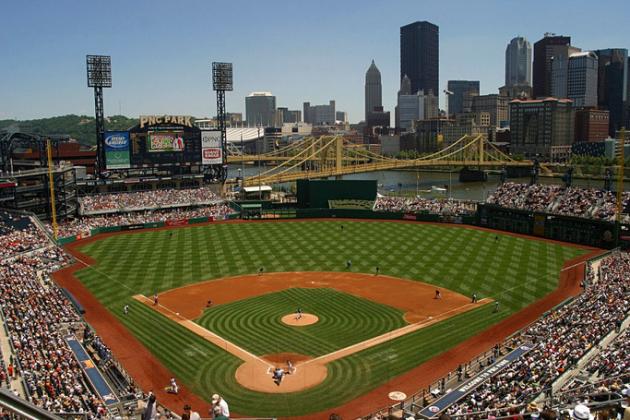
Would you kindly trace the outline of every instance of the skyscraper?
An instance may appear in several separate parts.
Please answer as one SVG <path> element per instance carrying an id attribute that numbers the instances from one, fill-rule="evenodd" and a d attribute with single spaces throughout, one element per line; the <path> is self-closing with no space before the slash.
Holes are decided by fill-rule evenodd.
<path id="1" fill-rule="evenodd" d="M 571 54 L 568 61 L 567 97 L 574 101 L 574 107 L 578 108 L 587 107 L 596 107 L 598 99 L 597 90 L 598 64 L 598 58 L 596 54 L 590 51 Z"/>
<path id="2" fill-rule="evenodd" d="M 472 100 L 472 96 L 479 95 L 480 89 L 480 81 L 456 80 L 448 80 L 447 89 L 450 92 L 448 96 L 448 111 L 449 115 L 452 115 L 471 111 Z"/>
<path id="3" fill-rule="evenodd" d="M 502 96 L 495 94 L 488 94 L 486 95 L 478 95 L 472 97 L 472 112 L 478 115 L 482 113 L 486 113 L 489 114 L 489 120 L 488 122 L 490 126 L 499 127 L 509 120 L 509 101 L 508 97 Z"/>
<path id="4" fill-rule="evenodd" d="M 383 107 L 383 87 L 381 84 L 381 73 L 372 59 L 372 63 L 365 74 L 365 121 L 367 121 L 368 114 L 373 111 L 375 107 Z"/>
<path id="5" fill-rule="evenodd" d="M 303 116 L 304 122 L 314 125 L 334 125 L 336 120 L 335 100 L 330 100 L 328 105 L 317 105 L 311 106 L 309 102 L 303 102 Z"/>
<path id="6" fill-rule="evenodd" d="M 561 58 L 568 58 L 571 38 L 566 36 L 557 36 L 554 34 L 546 33 L 543 38 L 534 44 L 533 75 L 533 97 L 546 97 L 551 96 L 552 92 L 551 73 L 551 67 L 552 57 Z"/>
<path id="7" fill-rule="evenodd" d="M 594 51 L 598 58 L 598 106 L 602 109 L 610 110 L 609 121 L 609 135 L 614 136 L 616 131 L 620 129 L 624 124 L 624 104 L 626 107 L 630 100 L 629 94 L 630 90 L 630 62 L 627 49 L 617 48 L 613 49 L 604 49 Z M 629 119 L 630 113 L 626 111 Z M 630 123 L 629 120 L 625 124 Z"/>
<path id="8" fill-rule="evenodd" d="M 400 59 L 401 61 L 400 72 L 401 81 L 405 74 L 408 76 L 411 82 L 411 93 L 413 94 L 422 89 L 426 93 L 431 92 L 435 95 L 439 95 L 439 27 L 429 22 L 423 21 L 409 24 L 400 28 Z"/>
<path id="9" fill-rule="evenodd" d="M 400 89 L 397 96 L 397 105 L 395 108 L 395 128 L 401 128 L 400 110 L 401 104 L 401 95 L 411 95 L 411 82 L 408 76 L 405 74 L 401 81 Z"/>
<path id="10" fill-rule="evenodd" d="M 569 58 L 572 54 L 581 53 L 581 49 L 569 45 L 566 49 L 557 50 L 556 55 L 552 56 L 550 61 L 551 69 L 550 77 L 551 83 L 551 89 L 550 96 L 558 98 L 568 98 Z"/>
<path id="11" fill-rule="evenodd" d="M 531 86 L 532 82 L 532 50 L 531 45 L 524 37 L 516 37 L 511 40 L 506 49 L 505 58 L 505 86 L 510 87 L 520 85 L 524 85 Z"/>
<path id="12" fill-rule="evenodd" d="M 574 139 L 575 114 L 572 101 L 565 99 L 548 98 L 543 100 L 514 100 L 510 102 L 510 119 L 511 137 L 510 152 L 523 155 L 527 158 L 537 157 L 547 161 L 555 160 L 560 156 L 566 154 L 567 146 L 570 146 Z"/>
<path id="13" fill-rule="evenodd" d="M 246 119 L 248 126 L 253 127 L 258 126 L 271 127 L 275 126 L 276 120 L 276 97 L 269 92 L 253 92 L 246 97 Z"/>
<path id="14" fill-rule="evenodd" d="M 403 131 L 410 131 L 412 128 L 415 121 L 424 120 L 425 111 L 424 107 L 425 103 L 425 96 L 419 92 L 412 95 L 399 95 L 398 100 L 398 109 L 399 117 L 398 127 Z"/>

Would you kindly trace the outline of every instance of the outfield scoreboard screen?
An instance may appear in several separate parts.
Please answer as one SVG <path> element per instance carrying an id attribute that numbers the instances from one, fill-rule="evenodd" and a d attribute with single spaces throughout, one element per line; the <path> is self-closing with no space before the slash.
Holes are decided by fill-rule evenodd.
<path id="1" fill-rule="evenodd" d="M 150 153 L 175 152 L 183 152 L 185 148 L 184 137 L 184 131 L 150 131 L 147 135 L 147 151 Z"/>
<path id="2" fill-rule="evenodd" d="M 201 165 L 202 158 L 200 129 L 188 129 L 184 130 L 179 127 L 165 125 L 160 127 L 155 126 L 148 130 L 132 131 L 130 134 L 130 142 L 131 148 L 130 159 L 131 168 L 135 168 L 155 166 L 180 166 Z"/>

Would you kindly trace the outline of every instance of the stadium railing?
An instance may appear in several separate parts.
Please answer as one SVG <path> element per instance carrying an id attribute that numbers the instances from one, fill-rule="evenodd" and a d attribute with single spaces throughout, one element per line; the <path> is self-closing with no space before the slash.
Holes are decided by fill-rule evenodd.
<path id="1" fill-rule="evenodd" d="M 2 322 L 5 334 L 8 339 L 8 343 L 11 351 L 11 355 L 15 355 L 17 353 L 13 342 L 10 338 L 10 333 L 6 323 L 6 317 L 3 310 L 0 306 L 0 315 L 2 318 Z M 18 357 L 13 357 L 13 361 L 15 365 L 14 372 L 23 372 L 21 364 Z M 24 377 L 20 375 L 20 384 L 25 395 L 28 394 L 28 389 Z"/>
<path id="2" fill-rule="evenodd" d="M 35 420 L 52 420 L 75 419 L 85 419 L 87 418 L 85 414 L 64 414 L 62 417 L 40 408 L 25 400 L 16 396 L 10 391 L 0 387 L 0 408 L 9 412 L 12 418 Z"/>

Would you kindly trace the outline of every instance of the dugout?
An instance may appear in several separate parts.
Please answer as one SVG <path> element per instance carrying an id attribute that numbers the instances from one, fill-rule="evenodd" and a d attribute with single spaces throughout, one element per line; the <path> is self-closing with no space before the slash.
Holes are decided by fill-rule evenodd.
<path id="1" fill-rule="evenodd" d="M 329 201 L 352 200 L 360 200 L 375 201 L 377 193 L 377 180 L 297 180 L 297 199 L 299 208 L 315 208 L 322 209 L 329 208 Z"/>
<path id="2" fill-rule="evenodd" d="M 242 204 L 240 207 L 240 215 L 242 219 L 258 218 L 262 218 L 262 204 L 258 203 L 252 204 Z"/>

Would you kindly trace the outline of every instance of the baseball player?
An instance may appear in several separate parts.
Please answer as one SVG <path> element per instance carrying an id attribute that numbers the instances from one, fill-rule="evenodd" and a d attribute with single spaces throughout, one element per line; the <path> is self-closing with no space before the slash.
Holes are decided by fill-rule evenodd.
<path id="1" fill-rule="evenodd" d="M 285 373 L 283 369 L 279 367 L 278 367 L 274 369 L 273 376 L 272 375 L 275 384 L 276 383 L 277 386 L 279 386 L 283 378 L 284 374 Z"/>
<path id="2" fill-rule="evenodd" d="M 153 305 L 156 306 L 158 305 L 158 294 L 156 293 L 154 293 L 153 298 Z"/>
<path id="3" fill-rule="evenodd" d="M 496 313 L 499 312 L 499 301 L 495 301 L 494 311 L 492 312 Z"/>
<path id="4" fill-rule="evenodd" d="M 298 307 L 296 311 L 295 319 L 298 320 L 300 320 L 302 317 L 302 309 Z"/>
<path id="5" fill-rule="evenodd" d="M 124 305 L 123 310 L 125 315 L 128 315 L 129 311 L 129 305 Z"/>
<path id="6" fill-rule="evenodd" d="M 214 410 L 219 407 L 219 413 L 221 413 L 217 415 L 224 416 L 229 418 L 230 414 L 229 407 L 226 401 L 218 394 L 213 394 L 211 399 L 212 403 L 212 408 L 210 414 L 216 417 Z"/>
<path id="7" fill-rule="evenodd" d="M 178 386 L 174 377 L 170 379 L 170 384 L 166 389 L 167 392 L 173 394 L 178 394 Z"/>
<path id="8" fill-rule="evenodd" d="M 471 303 L 477 303 L 478 299 L 476 293 L 474 293 L 472 294 Z"/>
<path id="9" fill-rule="evenodd" d="M 439 289 L 437 289 L 436 288 L 435 293 L 434 299 L 440 299 L 442 298 L 441 293 Z"/>

